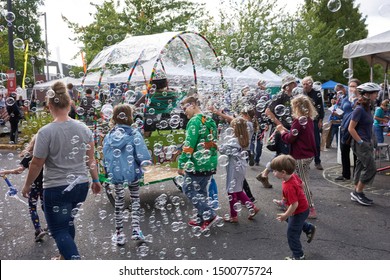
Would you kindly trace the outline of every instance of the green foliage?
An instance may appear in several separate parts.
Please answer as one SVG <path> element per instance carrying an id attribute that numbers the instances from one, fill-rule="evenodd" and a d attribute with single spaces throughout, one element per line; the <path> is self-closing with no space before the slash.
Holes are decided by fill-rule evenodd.
<path id="1" fill-rule="evenodd" d="M 12 1 L 12 11 L 15 15 L 15 19 L 12 23 L 13 27 L 13 39 L 19 41 L 20 39 L 24 43 L 19 44 L 20 48 L 14 47 L 15 57 L 15 69 L 17 73 L 17 82 L 20 86 L 24 70 L 24 56 L 25 46 L 28 41 L 29 53 L 27 69 L 27 76 L 26 80 L 27 86 L 32 86 L 33 82 L 33 74 L 31 57 L 34 57 L 34 63 L 36 68 L 44 67 L 44 61 L 41 59 L 44 57 L 45 49 L 45 45 L 41 38 L 42 31 L 39 22 L 38 8 L 44 4 L 42 0 L 22 0 L 18 1 Z M 5 72 L 9 67 L 8 31 L 8 23 L 3 16 L 0 19 L 0 71 Z M 0 10 L 3 9 L 7 10 L 7 0 L 0 0 Z"/>
<path id="2" fill-rule="evenodd" d="M 23 143 L 27 143 L 31 140 L 32 136 L 36 134 L 40 128 L 49 123 L 53 120 L 53 116 L 45 111 L 38 111 L 36 112 L 30 112 L 23 117 L 25 117 L 21 124 L 21 128 L 22 136 L 21 138 Z"/>

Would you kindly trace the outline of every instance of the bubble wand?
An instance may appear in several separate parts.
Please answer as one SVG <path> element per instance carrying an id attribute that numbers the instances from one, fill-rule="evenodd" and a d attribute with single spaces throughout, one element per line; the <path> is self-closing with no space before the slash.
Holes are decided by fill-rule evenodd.
<path id="1" fill-rule="evenodd" d="M 8 196 L 14 196 L 16 195 L 18 191 L 17 190 L 12 184 L 9 180 L 6 175 L 2 175 L 3 178 L 7 184 L 9 188 L 8 193 L 7 191 Z"/>

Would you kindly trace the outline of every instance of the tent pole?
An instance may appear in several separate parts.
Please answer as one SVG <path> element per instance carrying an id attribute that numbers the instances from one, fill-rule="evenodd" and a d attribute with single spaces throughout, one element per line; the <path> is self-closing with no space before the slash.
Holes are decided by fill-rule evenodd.
<path id="1" fill-rule="evenodd" d="M 373 82 L 373 56 L 371 56 L 370 67 L 370 82 Z"/>
<path id="2" fill-rule="evenodd" d="M 350 58 L 348 59 L 348 63 L 349 65 L 348 64 L 349 69 L 353 69 L 353 63 L 352 58 Z M 348 77 L 348 86 L 350 81 L 353 77 Z"/>

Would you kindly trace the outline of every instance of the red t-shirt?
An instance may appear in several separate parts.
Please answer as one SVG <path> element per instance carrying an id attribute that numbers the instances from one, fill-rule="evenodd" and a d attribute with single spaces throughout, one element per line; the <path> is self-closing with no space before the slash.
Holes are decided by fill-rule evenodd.
<path id="1" fill-rule="evenodd" d="M 284 197 L 286 201 L 286 205 L 288 206 L 298 201 L 298 206 L 293 215 L 301 213 L 305 211 L 309 208 L 309 205 L 303 190 L 302 186 L 302 182 L 298 175 L 294 173 L 290 178 L 288 181 L 283 181 L 282 183 L 282 187 L 283 197 Z"/>

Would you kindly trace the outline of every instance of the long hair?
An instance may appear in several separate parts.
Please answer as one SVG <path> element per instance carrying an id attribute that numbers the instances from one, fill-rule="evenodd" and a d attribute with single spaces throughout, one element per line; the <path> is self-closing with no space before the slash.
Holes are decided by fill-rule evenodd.
<path id="1" fill-rule="evenodd" d="M 240 117 L 238 118 L 236 118 L 231 121 L 231 125 L 234 131 L 234 134 L 237 138 L 239 143 L 242 148 L 245 148 L 249 146 L 249 136 L 247 122 L 246 120 Z"/>
<path id="2" fill-rule="evenodd" d="M 308 96 L 301 94 L 299 94 L 292 99 L 291 104 L 292 111 L 292 115 L 296 118 L 303 116 L 310 118 L 313 120 L 317 115 L 318 114 L 314 106 L 312 101 Z"/>
<path id="3" fill-rule="evenodd" d="M 368 98 L 363 95 L 365 94 L 360 94 L 360 96 L 359 96 L 357 101 L 357 105 L 361 105 L 366 111 L 370 111 L 371 101 L 369 96 Z"/>

